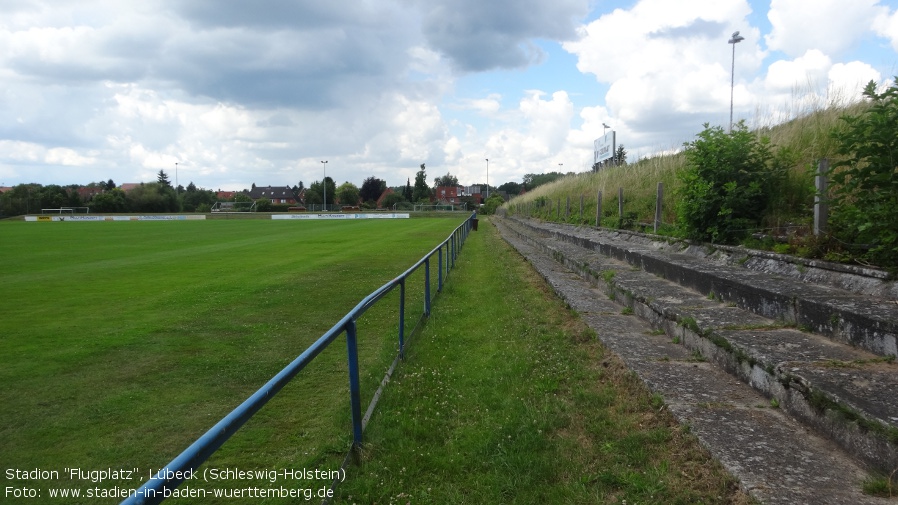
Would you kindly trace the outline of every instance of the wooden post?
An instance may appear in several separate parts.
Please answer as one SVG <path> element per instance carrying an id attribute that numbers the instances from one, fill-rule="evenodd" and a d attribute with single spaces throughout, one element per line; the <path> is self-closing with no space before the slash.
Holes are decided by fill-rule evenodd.
<path id="1" fill-rule="evenodd" d="M 597 198 L 596 221 L 596 227 L 601 227 L 602 201 L 602 192 L 600 189 L 597 193 Z"/>
<path id="2" fill-rule="evenodd" d="M 624 213 L 623 208 L 624 208 L 623 201 L 623 188 L 619 187 L 618 197 L 619 201 L 619 217 L 621 224 L 623 221 L 623 217 Z"/>
<path id="3" fill-rule="evenodd" d="M 577 224 L 582 224 L 583 220 L 583 210 L 584 200 L 584 196 L 581 192 L 580 199 L 580 217 L 579 221 L 581 221 Z"/>
<path id="4" fill-rule="evenodd" d="M 828 219 L 828 205 L 827 198 L 828 184 L 827 173 L 829 170 L 829 161 L 825 157 L 818 162 L 817 174 L 815 178 L 815 185 L 816 191 L 814 199 L 814 220 L 813 231 L 814 235 L 820 235 L 826 232 Z"/>
<path id="5" fill-rule="evenodd" d="M 657 233 L 659 228 L 662 216 L 663 183 L 659 182 L 657 186 L 656 207 L 654 225 L 654 233 Z"/>

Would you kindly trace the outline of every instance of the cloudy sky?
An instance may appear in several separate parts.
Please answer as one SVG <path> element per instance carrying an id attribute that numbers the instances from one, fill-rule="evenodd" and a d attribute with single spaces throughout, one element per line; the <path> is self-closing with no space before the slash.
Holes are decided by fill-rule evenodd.
<path id="1" fill-rule="evenodd" d="M 160 169 L 184 186 L 191 182 L 208 189 L 239 190 L 256 185 L 308 185 L 326 175 L 359 185 L 371 175 L 401 186 L 426 162 L 428 179 L 451 172 L 465 185 L 487 181 L 495 186 L 530 173 L 586 171 L 592 163 L 593 140 L 603 134 L 603 122 L 613 127 L 632 159 L 679 147 L 707 124 L 726 126 L 729 121 L 731 66 L 735 61 L 734 116 L 756 126 L 780 121 L 817 105 L 857 98 L 860 85 L 872 80 L 888 84 L 898 72 L 898 2 L 894 0 L 489 0 L 61 0 L 2 0 L 0 14 L 0 187 L 30 182 L 67 185 L 112 179 L 117 183 L 154 181 Z M 726 42 L 737 29 L 745 39 L 734 47 Z"/>

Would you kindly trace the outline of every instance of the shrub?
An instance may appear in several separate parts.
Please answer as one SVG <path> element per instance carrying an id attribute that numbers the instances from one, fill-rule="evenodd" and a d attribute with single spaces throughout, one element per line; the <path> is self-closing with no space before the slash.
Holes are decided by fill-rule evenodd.
<path id="1" fill-rule="evenodd" d="M 759 139 L 748 130 L 744 121 L 740 121 L 729 134 L 720 127 L 710 127 L 705 123 L 705 129 L 697 135 L 698 139 L 686 145 L 686 165 L 679 175 L 681 186 L 677 211 L 679 225 L 687 238 L 720 243 L 735 243 L 746 237 L 751 230 L 757 227 L 767 205 L 771 190 L 783 173 L 772 154 L 767 137 Z"/>
<path id="2" fill-rule="evenodd" d="M 857 116 L 842 116 L 846 128 L 835 131 L 833 135 L 837 142 L 837 153 L 844 158 L 833 164 L 830 175 L 833 183 L 832 202 L 832 231 L 839 240 L 867 248 L 864 258 L 878 265 L 895 267 L 898 263 L 898 177 L 898 77 L 883 93 L 877 93 L 875 84 L 872 80 L 864 89 L 863 94 L 870 102 L 870 106 Z"/>

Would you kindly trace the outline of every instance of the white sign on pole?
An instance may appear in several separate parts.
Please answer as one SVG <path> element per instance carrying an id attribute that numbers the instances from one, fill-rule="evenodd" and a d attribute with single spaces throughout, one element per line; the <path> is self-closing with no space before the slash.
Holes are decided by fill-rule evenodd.
<path id="1" fill-rule="evenodd" d="M 616 149 L 616 132 L 612 130 L 594 141 L 594 163 L 599 163 L 604 161 L 613 157 Z"/>

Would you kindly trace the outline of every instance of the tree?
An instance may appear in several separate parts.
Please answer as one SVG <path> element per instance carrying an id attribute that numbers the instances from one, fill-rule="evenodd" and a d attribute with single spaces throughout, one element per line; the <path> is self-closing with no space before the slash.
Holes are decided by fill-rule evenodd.
<path id="1" fill-rule="evenodd" d="M 523 178 L 523 183 L 524 189 L 530 191 L 541 185 L 546 184 L 562 177 L 564 177 L 564 174 L 557 172 L 549 172 L 551 173 L 539 174 L 526 174 Z"/>
<path id="2" fill-rule="evenodd" d="M 864 88 L 863 95 L 871 104 L 861 115 L 841 117 L 846 127 L 833 133 L 841 160 L 833 164 L 830 174 L 833 183 L 832 204 L 832 223 L 835 236 L 845 243 L 854 244 L 864 244 L 868 249 L 864 254 L 864 259 L 880 265 L 896 268 L 898 262 L 898 168 L 898 80 L 896 76 L 892 85 L 881 93 L 876 93 L 876 82 L 872 81 Z"/>
<path id="3" fill-rule="evenodd" d="M 458 178 L 448 173 L 444 176 L 440 177 L 436 177 L 434 180 L 434 187 L 451 186 L 458 186 Z"/>
<path id="4" fill-rule="evenodd" d="M 166 186 L 171 187 L 171 183 L 169 180 L 168 176 L 164 171 L 160 169 L 159 173 L 157 175 L 157 183 Z"/>
<path id="5" fill-rule="evenodd" d="M 496 188 L 500 191 L 503 191 L 510 195 L 519 195 L 523 189 L 523 185 L 521 183 L 511 182 L 507 182 Z"/>
<path id="6" fill-rule="evenodd" d="M 108 191 L 116 188 L 116 184 L 114 183 L 113 179 L 110 178 L 105 184 L 104 189 Z"/>
<path id="7" fill-rule="evenodd" d="M 192 181 L 187 187 L 185 192 L 181 193 L 180 196 L 183 210 L 186 212 L 200 212 L 212 206 L 218 200 L 214 191 L 197 188 Z"/>
<path id="8" fill-rule="evenodd" d="M 105 213 L 112 213 L 125 212 L 127 209 L 127 198 L 124 192 L 118 188 L 113 188 L 95 196 L 90 202 L 89 206 L 92 212 Z"/>
<path id="9" fill-rule="evenodd" d="M 625 166 L 627 163 L 627 153 L 623 144 L 619 144 L 612 159 L 614 166 Z"/>
<path id="10" fill-rule="evenodd" d="M 492 194 L 484 203 L 479 212 L 483 214 L 494 214 L 497 208 L 503 204 L 504 204 L 504 200 L 501 195 L 497 194 Z"/>
<path id="11" fill-rule="evenodd" d="M 371 201 L 377 201 L 386 189 L 386 182 L 376 177 L 372 176 L 365 179 L 359 191 L 359 194 L 362 200 L 366 202 Z"/>
<path id="12" fill-rule="evenodd" d="M 272 203 L 270 199 L 264 198 L 259 199 L 254 202 L 256 203 L 255 208 L 257 212 L 270 212 L 272 209 Z"/>
<path id="13" fill-rule="evenodd" d="M 679 223 L 688 238 L 719 243 L 735 243 L 747 236 L 752 229 L 758 226 L 772 189 L 784 172 L 773 157 L 768 138 L 759 139 L 746 128 L 744 121 L 740 121 L 729 134 L 720 127 L 709 127 L 707 123 L 694 142 L 685 144 L 686 166 L 678 175 L 682 183 L 677 211 Z"/>
<path id="14" fill-rule="evenodd" d="M 406 201 L 400 193 L 393 192 L 386 195 L 381 203 L 382 207 L 389 209 L 393 207 L 397 203 L 401 202 Z"/>
<path id="15" fill-rule="evenodd" d="M 423 162 L 420 166 L 420 170 L 416 174 L 416 180 L 414 186 L 412 197 L 412 201 L 417 202 L 429 202 L 431 194 L 430 188 L 427 183 L 425 165 Z"/>
<path id="16" fill-rule="evenodd" d="M 404 189 L 402 194 L 405 200 L 408 201 L 412 201 L 413 193 L 412 187 L 410 181 L 411 180 L 407 178 L 407 183 Z"/>
<path id="17" fill-rule="evenodd" d="M 336 196 L 336 187 L 333 179 L 328 176 L 324 180 L 324 186 L 321 181 L 316 181 L 311 184 L 306 192 L 306 202 L 309 204 L 319 204 L 323 203 L 332 204 Z M 323 199 L 326 193 L 327 201 L 325 203 Z"/>
<path id="18" fill-rule="evenodd" d="M 341 205 L 352 206 L 356 206 L 359 204 L 360 194 L 359 189 L 353 184 L 349 182 L 345 182 L 336 189 L 336 198 Z"/>
<path id="19" fill-rule="evenodd" d="M 180 206 L 177 197 L 173 188 L 169 185 L 158 183 L 153 183 L 141 184 L 128 193 L 127 198 L 129 208 L 128 210 L 136 212 L 155 212 L 159 213 L 168 212 L 179 212 Z"/>

